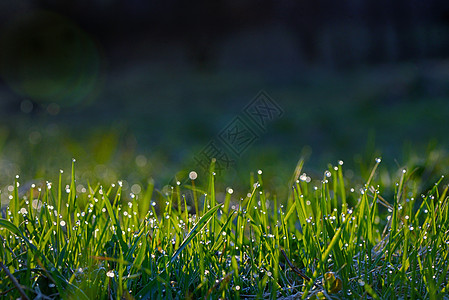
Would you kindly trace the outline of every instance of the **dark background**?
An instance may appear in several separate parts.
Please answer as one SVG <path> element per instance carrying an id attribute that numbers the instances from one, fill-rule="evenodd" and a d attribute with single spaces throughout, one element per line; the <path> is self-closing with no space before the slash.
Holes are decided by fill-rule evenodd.
<path id="1" fill-rule="evenodd" d="M 0 181 L 2 186 L 12 181 L 16 173 L 26 179 L 51 177 L 60 168 L 69 169 L 71 157 L 77 157 L 80 180 L 98 180 L 112 182 L 120 178 L 145 185 L 148 178 L 155 177 L 161 187 L 178 172 L 178 178 L 199 167 L 194 157 L 228 125 L 262 89 L 283 109 L 284 114 L 267 125 L 264 132 L 235 161 L 235 165 L 222 171 L 223 181 L 231 185 L 246 185 L 249 172 L 261 168 L 274 185 L 285 185 L 299 157 L 306 157 L 308 171 L 317 173 L 342 158 L 347 166 L 362 177 L 377 156 L 383 156 L 385 165 L 394 169 L 411 162 L 417 164 L 431 157 L 435 159 L 446 154 L 449 108 L 449 1 L 268 1 L 186 1 L 90 0 L 86 1 L 2 1 L 0 5 L 1 45 L 0 60 Z"/>

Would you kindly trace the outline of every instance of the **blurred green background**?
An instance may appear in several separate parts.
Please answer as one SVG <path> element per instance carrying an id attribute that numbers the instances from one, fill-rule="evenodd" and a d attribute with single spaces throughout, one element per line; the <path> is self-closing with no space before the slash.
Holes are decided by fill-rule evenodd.
<path id="1" fill-rule="evenodd" d="M 18 173 L 25 182 L 55 178 L 58 169 L 64 169 L 68 177 L 72 157 L 77 159 L 78 180 L 83 183 L 100 181 L 107 184 L 123 179 L 125 189 L 135 184 L 145 187 L 149 178 L 154 178 L 158 189 L 174 181 L 174 176 L 183 181 L 190 170 L 195 170 L 204 178 L 201 168 L 194 158 L 263 90 L 283 109 L 283 115 L 268 123 L 257 139 L 238 157 L 233 157 L 235 163 L 219 174 L 220 187 L 232 186 L 246 193 L 250 173 L 262 169 L 267 182 L 285 196 L 287 185 L 299 158 L 306 158 L 305 170 L 319 180 L 325 168 L 341 159 L 345 162 L 348 177 L 365 177 L 377 156 L 383 156 L 383 170 L 394 173 L 398 168 L 419 166 L 429 180 L 447 171 L 449 96 L 449 7 L 445 2 L 434 0 L 425 4 L 406 1 L 385 2 L 371 1 L 336 4 L 329 0 L 313 4 L 289 1 L 193 2 L 172 1 L 165 4 L 139 1 L 98 1 L 71 3 L 63 1 L 16 2 L 8 1 L 1 4 L 0 161 L 0 188 L 4 190 Z M 7 195 L 2 193 L 2 203 L 7 203 Z M 391 176 L 384 172 L 383 181 Z"/>

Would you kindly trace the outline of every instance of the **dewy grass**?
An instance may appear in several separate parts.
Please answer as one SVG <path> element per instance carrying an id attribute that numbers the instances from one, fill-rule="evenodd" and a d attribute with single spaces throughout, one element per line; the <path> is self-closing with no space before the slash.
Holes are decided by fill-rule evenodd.
<path id="1" fill-rule="evenodd" d="M 234 198 L 237 193 L 228 187 L 222 203 L 216 198 L 214 164 L 210 167 L 208 185 L 203 188 L 195 186 L 196 173 L 189 186 L 179 182 L 172 188 L 163 192 L 155 190 L 152 182 L 137 195 L 123 198 L 121 183 L 109 186 L 91 185 L 77 191 L 75 180 L 75 161 L 72 166 L 71 181 L 67 184 L 63 182 L 61 172 L 56 187 L 49 182 L 41 188 L 32 185 L 28 193 L 19 197 L 19 177 L 9 195 L 11 202 L 0 220 L 0 296 L 9 299 L 24 298 L 63 299 L 131 299 L 182 298 L 227 299 L 231 298 L 288 299 L 439 299 L 448 298 L 449 214 L 447 186 L 442 186 L 443 177 L 427 191 L 419 192 L 413 172 L 403 171 L 394 188 L 394 196 L 389 199 L 382 197 L 382 189 L 388 188 L 376 183 L 376 171 L 381 159 L 377 159 L 365 184 L 355 190 L 343 173 L 343 161 L 329 168 L 317 182 L 302 172 L 302 161 L 298 165 L 290 185 L 291 189 L 288 199 L 277 199 L 273 192 L 265 189 L 262 170 L 252 177 L 245 198 Z"/>

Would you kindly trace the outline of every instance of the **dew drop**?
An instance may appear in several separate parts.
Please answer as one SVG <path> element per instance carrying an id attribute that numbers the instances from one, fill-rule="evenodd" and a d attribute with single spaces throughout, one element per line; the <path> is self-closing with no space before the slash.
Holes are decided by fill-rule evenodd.
<path id="1" fill-rule="evenodd" d="M 108 277 L 113 278 L 114 276 L 114 272 L 112 271 L 108 271 L 106 274 Z"/>
<path id="2" fill-rule="evenodd" d="M 189 173 L 189 177 L 192 181 L 193 180 L 197 179 L 198 174 L 194 171 L 192 171 Z"/>

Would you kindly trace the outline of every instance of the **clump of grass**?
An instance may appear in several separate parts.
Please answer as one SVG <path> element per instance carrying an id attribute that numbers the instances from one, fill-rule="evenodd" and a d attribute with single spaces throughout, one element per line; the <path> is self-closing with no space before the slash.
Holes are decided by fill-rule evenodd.
<path id="1" fill-rule="evenodd" d="M 74 162 L 70 182 L 65 184 L 60 173 L 58 183 L 38 188 L 32 184 L 29 192 L 20 197 L 18 177 L 9 196 L 11 200 L 0 222 L 0 295 L 9 299 L 21 298 L 114 299 L 198 298 L 211 299 L 247 298 L 314 299 L 387 299 L 398 298 L 421 299 L 441 299 L 448 296 L 449 215 L 447 186 L 442 186 L 443 177 L 424 193 L 419 191 L 412 172 L 403 171 L 394 187 L 394 196 L 390 200 L 382 197 L 382 187 L 376 184 L 376 172 L 381 159 L 377 159 L 365 184 L 355 190 L 343 174 L 343 162 L 329 167 L 317 181 L 302 172 L 302 161 L 298 165 L 290 185 L 289 199 L 277 199 L 274 193 L 265 189 L 262 170 L 250 178 L 250 186 L 241 199 L 228 187 L 222 203 L 216 198 L 214 161 L 211 165 L 207 187 L 196 187 L 194 179 L 186 185 L 180 182 L 163 192 L 153 193 L 154 187 L 152 182 L 138 194 L 124 201 L 120 182 L 112 186 L 90 185 L 77 192 Z"/>

